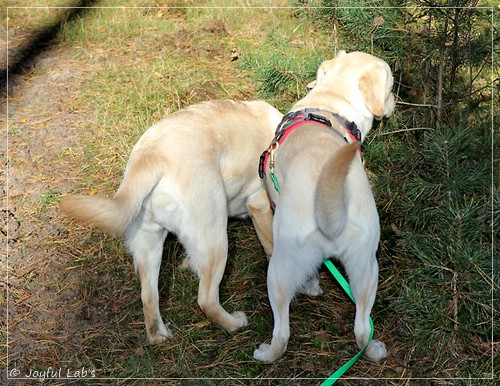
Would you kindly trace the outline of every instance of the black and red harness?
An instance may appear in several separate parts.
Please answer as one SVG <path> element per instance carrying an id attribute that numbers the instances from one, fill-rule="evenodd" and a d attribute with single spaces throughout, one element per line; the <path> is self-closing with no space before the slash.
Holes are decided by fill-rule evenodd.
<path id="1" fill-rule="evenodd" d="M 307 108 L 302 110 L 291 112 L 284 116 L 276 131 L 275 136 L 267 150 L 262 153 L 259 164 L 259 174 L 260 178 L 265 178 L 267 166 L 269 162 L 270 177 L 278 194 L 280 191 L 279 186 L 273 172 L 274 168 L 274 153 L 292 131 L 306 123 L 314 123 L 329 127 L 335 133 L 343 137 L 345 141 L 349 143 L 361 141 L 361 133 L 354 122 L 350 122 L 339 115 L 328 111 L 316 108 Z M 321 115 L 315 114 L 322 111 L 334 117 L 339 125 L 344 129 L 345 135 L 341 134 L 338 129 L 334 128 L 330 120 Z M 361 148 L 357 149 L 362 158 Z"/>

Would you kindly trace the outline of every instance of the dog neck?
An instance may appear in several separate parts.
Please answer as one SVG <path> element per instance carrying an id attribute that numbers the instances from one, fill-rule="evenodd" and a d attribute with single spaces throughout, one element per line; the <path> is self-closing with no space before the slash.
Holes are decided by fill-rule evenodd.
<path id="1" fill-rule="evenodd" d="M 336 122 L 335 116 L 341 116 L 348 122 L 353 122 L 357 128 L 361 133 L 361 137 L 360 142 L 362 143 L 368 134 L 372 126 L 373 121 L 373 117 L 367 110 L 368 116 L 359 113 L 361 112 L 353 108 L 347 100 L 340 96 L 336 96 L 332 99 L 332 94 L 313 89 L 305 98 L 297 103 L 292 107 L 291 112 L 299 111 L 308 108 L 313 108 L 318 110 L 317 114 L 325 117 L 333 122 Z M 317 103 L 310 103 L 311 99 Z M 324 101 L 331 101 L 331 103 L 324 103 Z M 314 98 L 308 98 L 313 94 Z M 342 112 L 342 114 L 336 113 L 338 112 Z"/>
<path id="2" fill-rule="evenodd" d="M 357 127 L 355 123 L 335 113 L 326 110 L 315 108 L 307 108 L 297 111 L 291 111 L 285 115 L 276 130 L 275 136 L 268 149 L 262 153 L 259 164 L 259 174 L 262 179 L 266 176 L 266 169 L 269 162 L 271 176 L 273 175 L 274 163 L 273 157 L 280 144 L 284 142 L 287 137 L 293 130 L 306 123 L 314 123 L 329 127 L 332 131 L 345 139 L 345 141 L 350 143 L 362 141 L 362 133 Z M 362 159 L 361 146 L 358 150 L 361 161 Z M 275 187 L 278 192 L 280 191 L 275 182 Z"/>

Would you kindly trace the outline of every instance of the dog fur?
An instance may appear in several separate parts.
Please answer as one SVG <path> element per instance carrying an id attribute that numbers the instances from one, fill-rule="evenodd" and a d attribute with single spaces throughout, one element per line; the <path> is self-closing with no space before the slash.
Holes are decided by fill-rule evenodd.
<path id="1" fill-rule="evenodd" d="M 369 339 L 370 327 L 369 318 L 375 299 L 378 277 L 378 266 L 376 255 L 379 239 L 379 220 L 371 188 L 359 155 L 357 155 L 358 143 L 346 144 L 342 137 L 332 132 L 330 128 L 312 123 L 306 123 L 293 131 L 274 154 L 274 173 L 279 183 L 281 192 L 277 193 L 271 184 L 266 183 L 268 193 L 276 205 L 273 225 L 274 247 L 268 270 L 268 291 L 274 318 L 274 328 L 271 344 L 262 344 L 254 353 L 254 358 L 261 361 L 270 362 L 277 360 L 285 353 L 290 336 L 289 325 L 289 306 L 296 293 L 301 291 L 305 284 L 316 281 L 318 268 L 325 258 L 334 256 L 344 265 L 356 303 L 356 313 L 354 331 L 358 347 L 363 348 Z M 308 108 L 321 108 L 319 114 L 335 122 L 332 112 L 341 115 L 349 121 L 355 122 L 364 139 L 370 130 L 374 119 L 391 116 L 396 102 L 391 91 L 393 83 L 391 70 L 385 62 L 368 54 L 357 52 L 347 54 L 342 51 L 332 60 L 323 62 L 317 71 L 317 79 L 310 84 L 312 91 L 292 107 L 291 112 Z M 364 352 L 368 358 L 377 361 L 385 357 L 387 353 L 384 343 L 373 340 Z"/>
<path id="2" fill-rule="evenodd" d="M 136 270 L 140 278 L 143 309 L 148 340 L 152 343 L 160 343 L 173 335 L 161 318 L 159 307 L 158 280 L 165 238 L 169 232 L 175 233 L 187 251 L 187 264 L 199 278 L 198 304 L 210 320 L 229 331 L 234 331 L 248 324 L 244 312 L 228 313 L 219 303 L 219 287 L 224 271 L 228 252 L 227 217 L 250 215 L 259 238 L 267 255 L 272 253 L 272 213 L 266 192 L 257 172 L 257 166 L 261 150 L 269 143 L 282 116 L 279 111 L 263 101 L 245 102 L 219 100 L 193 105 L 170 115 L 147 130 L 132 150 L 121 185 L 112 199 L 91 196 L 69 195 L 62 198 L 61 211 L 81 221 L 94 225 L 108 232 L 124 235 L 126 244 L 133 257 Z"/>

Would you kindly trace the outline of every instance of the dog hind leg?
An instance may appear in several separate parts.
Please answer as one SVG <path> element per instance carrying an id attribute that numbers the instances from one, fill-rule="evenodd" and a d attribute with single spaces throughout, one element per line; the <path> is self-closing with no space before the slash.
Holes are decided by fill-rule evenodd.
<path id="1" fill-rule="evenodd" d="M 271 344 L 261 344 L 259 348 L 255 350 L 253 355 L 254 359 L 266 362 L 272 362 L 278 360 L 286 351 L 290 335 L 289 320 L 289 306 L 298 288 L 302 287 L 309 276 L 307 270 L 299 266 L 300 258 L 294 259 L 290 254 L 283 251 L 279 252 L 275 250 L 269 263 L 267 283 L 269 298 L 273 313 L 274 321 L 274 326 Z"/>
<path id="2" fill-rule="evenodd" d="M 354 330 L 357 344 L 360 349 L 365 346 L 369 338 L 371 327 L 369 319 L 375 299 L 378 279 L 378 265 L 374 252 L 368 261 L 362 261 L 366 259 L 359 259 L 356 264 L 347 264 L 346 269 L 348 275 L 352 293 L 356 301 L 356 313 Z M 365 351 L 365 356 L 374 361 L 379 361 L 387 356 L 387 351 L 384 343 L 373 339 Z"/>
<path id="3" fill-rule="evenodd" d="M 163 245 L 168 232 L 161 226 L 152 222 L 143 221 L 138 226 L 138 221 L 129 228 L 126 235 L 126 242 L 128 247 L 134 258 L 134 264 L 141 283 L 141 297 L 148 341 L 155 344 L 164 342 L 168 338 L 172 337 L 172 333 L 163 323 L 159 309 L 159 303 L 158 282 L 163 250 Z"/>

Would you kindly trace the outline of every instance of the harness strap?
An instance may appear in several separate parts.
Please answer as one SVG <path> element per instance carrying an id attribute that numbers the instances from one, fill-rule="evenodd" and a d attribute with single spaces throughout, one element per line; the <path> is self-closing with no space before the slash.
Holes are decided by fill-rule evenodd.
<path id="1" fill-rule="evenodd" d="M 265 172 L 268 160 L 271 158 L 271 169 L 275 168 L 274 167 L 273 157 L 275 152 L 281 143 L 283 143 L 291 132 L 304 123 L 315 123 L 330 127 L 332 127 L 331 122 L 327 119 L 321 116 L 314 114 L 307 109 L 290 113 L 284 116 L 276 131 L 275 136 L 268 149 L 263 152 L 260 158 L 259 167 L 259 176 L 264 179 L 265 175 Z"/>
<path id="2" fill-rule="evenodd" d="M 337 114 L 332 113 L 338 122 L 345 128 L 348 135 L 353 141 L 353 142 L 357 141 L 361 142 L 362 138 L 362 136 L 361 132 L 357 127 L 357 125 L 353 122 L 349 121 L 343 117 Z"/>
<path id="3" fill-rule="evenodd" d="M 270 145 L 261 155 L 259 163 L 259 177 L 263 179 L 266 175 L 266 169 L 268 161 L 270 162 L 270 176 L 273 182 L 276 191 L 279 193 L 279 185 L 273 173 L 274 165 L 274 154 L 280 145 L 288 136 L 291 132 L 301 125 L 307 123 L 316 123 L 333 129 L 333 132 L 343 137 L 347 143 L 350 141 L 354 142 L 362 140 L 362 136 L 360 131 L 357 127 L 355 123 L 347 120 L 340 115 L 317 108 L 307 108 L 302 110 L 291 112 L 285 115 L 275 131 L 275 136 Z M 333 128 L 331 121 L 324 117 L 315 113 L 320 111 L 324 111 L 333 116 L 344 129 L 349 139 Z M 358 151 L 362 159 L 361 147 Z"/>

